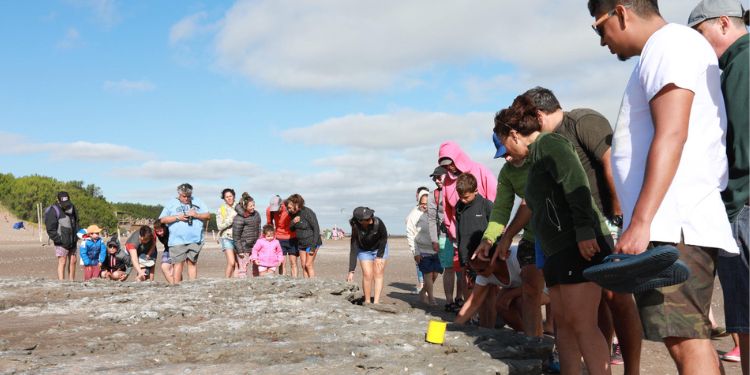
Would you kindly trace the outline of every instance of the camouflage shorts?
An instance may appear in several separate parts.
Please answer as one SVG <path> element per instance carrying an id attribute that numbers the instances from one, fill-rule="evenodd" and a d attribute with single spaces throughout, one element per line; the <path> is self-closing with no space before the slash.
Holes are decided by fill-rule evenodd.
<path id="1" fill-rule="evenodd" d="M 689 279 L 681 284 L 652 290 L 635 295 L 636 302 L 640 313 L 645 339 L 653 341 L 661 341 L 667 337 L 709 339 L 711 326 L 708 316 L 713 290 L 718 249 L 714 248 L 680 244 L 675 245 L 680 251 L 679 259 L 685 263 L 691 272 Z M 652 242 L 649 246 L 659 246 L 665 243 Z"/>

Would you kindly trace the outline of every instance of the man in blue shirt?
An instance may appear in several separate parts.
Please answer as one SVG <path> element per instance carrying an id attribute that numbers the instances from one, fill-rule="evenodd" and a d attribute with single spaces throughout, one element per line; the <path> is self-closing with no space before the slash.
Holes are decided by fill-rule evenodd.
<path id="1" fill-rule="evenodd" d="M 165 204 L 159 218 L 162 223 L 168 226 L 170 235 L 169 239 L 170 259 L 173 265 L 173 284 L 179 284 L 182 280 L 182 271 L 185 263 L 187 263 L 188 274 L 189 280 L 195 280 L 197 276 L 197 260 L 204 243 L 203 234 L 204 225 L 210 218 L 210 212 L 205 204 L 200 199 L 192 197 L 193 187 L 185 182 L 177 187 L 178 196 Z"/>

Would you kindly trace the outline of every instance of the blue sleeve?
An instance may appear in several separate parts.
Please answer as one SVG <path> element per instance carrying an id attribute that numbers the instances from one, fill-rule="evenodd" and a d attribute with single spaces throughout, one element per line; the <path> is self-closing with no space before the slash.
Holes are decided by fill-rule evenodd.
<path id="1" fill-rule="evenodd" d="M 87 242 L 89 241 L 84 241 L 81 246 L 80 249 L 80 256 L 82 260 L 84 265 L 86 266 L 90 265 L 91 260 L 88 256 L 87 251 Z"/>
<path id="2" fill-rule="evenodd" d="M 106 244 L 102 241 L 100 251 L 99 260 L 99 264 L 103 264 L 106 258 L 107 250 Z"/>

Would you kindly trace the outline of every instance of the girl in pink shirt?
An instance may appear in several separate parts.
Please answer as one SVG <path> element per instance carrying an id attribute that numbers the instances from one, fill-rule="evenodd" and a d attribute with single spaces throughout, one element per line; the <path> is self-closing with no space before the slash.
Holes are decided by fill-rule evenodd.
<path id="1" fill-rule="evenodd" d="M 264 225 L 262 231 L 263 237 L 258 240 L 252 249 L 252 254 L 250 258 L 258 267 L 260 277 L 261 276 L 276 273 L 279 265 L 283 262 L 284 258 L 279 241 L 275 239 L 275 231 L 273 225 Z"/>

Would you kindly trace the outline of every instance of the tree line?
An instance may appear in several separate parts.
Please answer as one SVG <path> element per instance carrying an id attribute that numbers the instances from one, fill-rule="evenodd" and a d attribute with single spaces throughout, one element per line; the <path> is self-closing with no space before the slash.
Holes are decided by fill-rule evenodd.
<path id="1" fill-rule="evenodd" d="M 11 173 L 4 174 L 0 172 L 0 202 L 14 215 L 22 220 L 37 223 L 37 217 L 36 204 L 40 202 L 44 209 L 57 201 L 58 191 L 67 191 L 79 214 L 80 226 L 84 228 L 92 223 L 111 230 L 116 230 L 117 220 L 115 213 L 133 218 L 156 219 L 162 211 L 162 206 L 133 203 L 109 203 L 103 195 L 101 188 L 93 184 L 85 185 L 84 181 L 62 181 L 49 177 L 38 175 L 33 175 L 15 178 Z"/>

